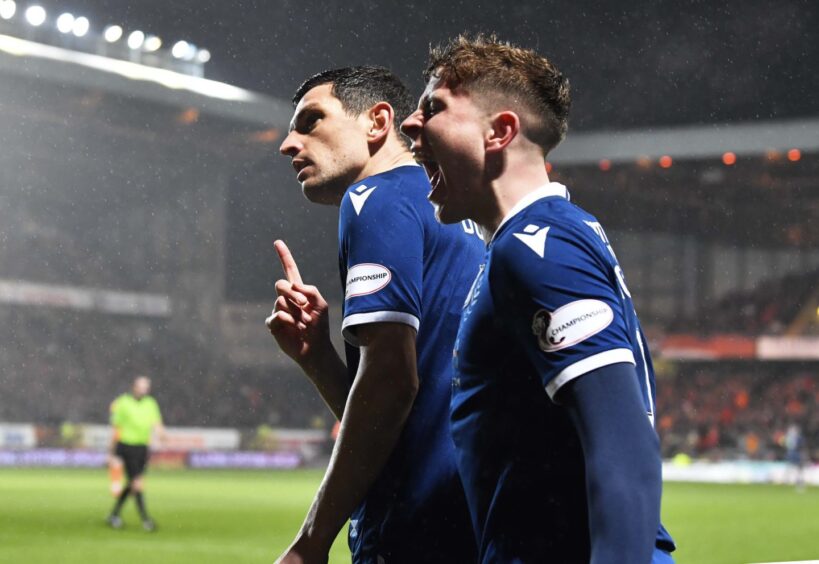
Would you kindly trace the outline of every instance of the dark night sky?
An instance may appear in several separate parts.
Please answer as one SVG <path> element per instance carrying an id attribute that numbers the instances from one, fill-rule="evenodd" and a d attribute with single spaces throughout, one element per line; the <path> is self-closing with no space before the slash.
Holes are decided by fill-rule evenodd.
<path id="1" fill-rule="evenodd" d="M 575 99 L 572 124 L 575 129 L 625 128 L 722 121 L 787 118 L 819 114 L 819 3 L 814 0 L 771 2 L 713 2 L 645 1 L 623 2 L 512 2 L 415 0 L 380 2 L 373 0 L 263 0 L 237 2 L 209 0 L 50 0 L 42 2 L 51 13 L 64 10 L 89 17 L 97 29 L 110 22 L 160 35 L 167 46 L 182 38 L 210 49 L 214 56 L 207 69 L 208 76 L 272 95 L 287 98 L 302 79 L 327 67 L 369 63 L 389 66 L 420 92 L 420 74 L 429 44 L 466 30 L 496 31 L 502 38 L 535 48 L 554 59 L 572 81 Z"/>

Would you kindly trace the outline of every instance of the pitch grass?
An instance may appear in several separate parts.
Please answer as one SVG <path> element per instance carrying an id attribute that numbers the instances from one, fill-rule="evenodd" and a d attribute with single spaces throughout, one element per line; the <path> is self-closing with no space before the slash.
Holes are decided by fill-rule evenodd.
<path id="1" fill-rule="evenodd" d="M 322 474 L 317 471 L 266 472 L 154 471 L 149 474 L 146 500 L 160 527 L 156 533 L 143 532 L 131 501 L 123 514 L 127 527 L 120 531 L 109 530 L 102 521 L 113 501 L 107 492 L 107 477 L 103 470 L 0 469 L 0 564 L 104 564 L 271 563 L 295 533 Z M 799 494 L 793 488 L 781 486 L 666 484 L 664 500 L 664 520 L 681 547 L 676 554 L 678 564 L 733 564 L 819 558 L 819 489 L 814 488 Z M 350 562 L 346 544 L 340 537 L 332 549 L 330 563 Z"/>

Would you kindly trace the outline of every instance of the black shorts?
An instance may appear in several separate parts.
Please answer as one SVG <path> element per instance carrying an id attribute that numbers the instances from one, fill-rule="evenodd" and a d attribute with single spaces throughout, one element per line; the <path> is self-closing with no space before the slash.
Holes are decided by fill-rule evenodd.
<path id="1" fill-rule="evenodd" d="M 115 449 L 115 454 L 123 460 L 127 478 L 130 481 L 142 475 L 145 471 L 149 457 L 148 447 L 144 445 L 129 445 L 118 442 Z"/>

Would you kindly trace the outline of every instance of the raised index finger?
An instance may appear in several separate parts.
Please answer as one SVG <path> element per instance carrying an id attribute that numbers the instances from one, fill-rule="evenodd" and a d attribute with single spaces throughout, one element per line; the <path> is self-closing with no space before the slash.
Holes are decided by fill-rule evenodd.
<path id="1" fill-rule="evenodd" d="M 283 268 L 285 276 L 290 283 L 295 284 L 303 285 L 301 277 L 296 263 L 286 244 L 281 240 L 275 240 L 274 245 Z"/>

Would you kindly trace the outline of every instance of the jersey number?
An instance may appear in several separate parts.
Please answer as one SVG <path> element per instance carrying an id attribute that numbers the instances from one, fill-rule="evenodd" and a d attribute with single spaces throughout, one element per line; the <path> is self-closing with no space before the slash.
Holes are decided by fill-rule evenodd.
<path id="1" fill-rule="evenodd" d="M 466 234 L 475 235 L 480 238 L 483 238 L 478 227 L 471 219 L 467 219 L 460 222 Z"/>
<path id="2" fill-rule="evenodd" d="M 622 291 L 628 298 L 632 297 L 626 285 L 623 272 L 621 268 L 618 263 L 614 268 L 617 280 L 620 287 Z"/>

